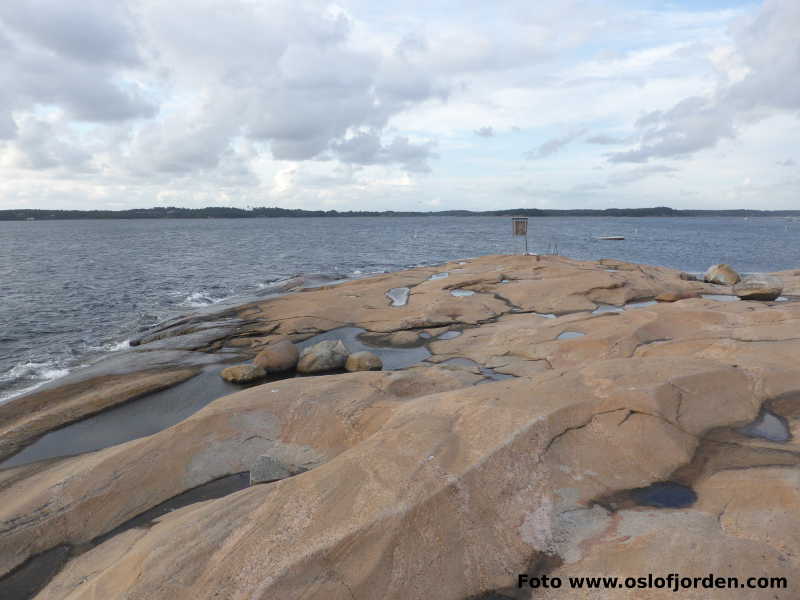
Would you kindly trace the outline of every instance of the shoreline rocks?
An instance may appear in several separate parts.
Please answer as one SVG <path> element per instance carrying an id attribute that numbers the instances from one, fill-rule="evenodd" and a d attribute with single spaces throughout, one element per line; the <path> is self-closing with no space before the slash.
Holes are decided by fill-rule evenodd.
<path id="1" fill-rule="evenodd" d="M 201 600 L 219 597 L 443 599 L 515 595 L 516 575 L 544 565 L 552 575 L 708 571 L 737 577 L 757 563 L 759 575 L 780 575 L 800 570 L 796 489 L 800 470 L 800 302 L 720 302 L 697 295 L 719 293 L 719 286 L 686 279 L 677 270 L 615 261 L 575 261 L 561 257 L 496 256 L 362 279 L 242 306 L 236 317 L 243 323 L 216 359 L 252 360 L 250 373 L 289 364 L 295 342 L 312 344 L 297 356 L 297 371 L 329 375 L 272 380 L 217 399 L 170 428 L 94 452 L 0 471 L 0 575 L 48 549 L 110 537 L 69 561 L 40 594 L 52 600 L 128 597 Z M 378 365 L 372 353 L 350 352 L 340 338 L 349 327 L 392 348 L 407 340 L 426 349 L 426 361 L 403 371 L 336 372 Z M 146 526 L 108 534 L 151 508 L 216 479 L 248 471 L 253 486 L 165 514 Z M 26 430 L 47 408 L 66 415 L 86 398 L 56 390 L 12 415 L 17 430 Z M 691 502 L 636 501 L 642 490 L 680 489 Z M 413 288 L 414 302 L 388 307 L 386 289 Z M 664 300 L 632 309 L 592 314 L 601 305 L 620 307 L 645 297 Z M 765 413 L 786 425 L 780 436 L 762 434 Z M 543 598 L 567 600 L 574 590 L 549 590 Z M 454 299 L 449 290 L 469 287 L 476 294 Z M 672 592 L 653 590 L 648 599 L 672 598 Z M 491 381 L 489 371 L 514 378 Z M 565 330 L 584 334 L 565 340 Z M 447 279 L 430 276 L 447 270 Z M 785 590 L 770 590 L 783 600 Z"/>
<path id="2" fill-rule="evenodd" d="M 238 384 L 246 384 L 255 382 L 265 378 L 267 374 L 266 370 L 259 366 L 253 365 L 236 365 L 238 366 L 227 367 L 221 371 L 220 376 L 226 381 Z"/>
<path id="3" fill-rule="evenodd" d="M 706 272 L 704 276 L 704 281 L 711 283 L 722 285 L 734 285 L 740 280 L 740 276 L 729 264 L 720 264 L 712 265 Z"/>
<path id="4" fill-rule="evenodd" d="M 348 356 L 345 364 L 345 368 L 348 372 L 367 371 L 379 371 L 383 368 L 383 364 L 380 358 L 374 353 L 367 351 L 362 351 L 351 354 Z"/>
<path id="5" fill-rule="evenodd" d="M 300 355 L 296 346 L 289 339 L 283 339 L 270 345 L 255 356 L 253 363 L 255 366 L 263 368 L 267 373 L 281 373 L 293 370 L 297 365 Z"/>
<path id="6" fill-rule="evenodd" d="M 783 290 L 783 285 L 780 279 L 774 276 L 766 274 L 752 274 L 744 277 L 733 287 L 733 291 L 737 296 L 743 300 L 754 300 L 769 301 L 774 300 L 782 294 Z"/>
<path id="7" fill-rule="evenodd" d="M 297 366 L 298 373 L 307 374 L 312 374 L 328 372 L 343 369 L 349 356 L 349 352 L 341 340 L 325 340 L 303 350 L 300 356 Z"/>

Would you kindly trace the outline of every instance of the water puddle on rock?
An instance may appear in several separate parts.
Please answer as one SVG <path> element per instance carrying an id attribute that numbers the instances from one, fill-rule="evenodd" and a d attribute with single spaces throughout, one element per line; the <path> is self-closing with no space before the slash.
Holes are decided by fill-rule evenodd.
<path id="1" fill-rule="evenodd" d="M 697 500 L 697 494 L 689 487 L 673 482 L 658 482 L 649 486 L 635 489 L 630 491 L 631 498 L 639 505 L 660 508 L 684 508 L 689 506 Z"/>
<path id="2" fill-rule="evenodd" d="M 404 306 L 407 304 L 410 292 L 410 289 L 406 287 L 400 288 L 392 288 L 386 292 L 386 296 L 392 301 L 390 306 L 397 307 Z"/>
<path id="3" fill-rule="evenodd" d="M 424 346 L 405 348 L 368 344 L 360 339 L 361 334 L 367 333 L 365 329 L 354 327 L 341 327 L 313 337 L 297 344 L 300 351 L 321 341 L 332 340 L 341 340 L 350 353 L 362 351 L 369 351 L 380 357 L 383 363 L 383 370 L 394 370 L 407 368 L 424 360 L 431 356 L 430 351 Z"/>
<path id="4" fill-rule="evenodd" d="M 34 556 L 2 578 L 0 578 L 0 596 L 5 600 L 28 600 L 34 597 L 61 569 L 69 558 L 71 551 L 71 546 L 62 545 Z"/>
<path id="5" fill-rule="evenodd" d="M 572 331 L 564 331 L 555 339 L 560 340 L 574 339 L 578 338 L 586 336 L 584 333 Z"/>
<path id="6" fill-rule="evenodd" d="M 447 331 L 437 336 L 436 340 L 449 340 L 454 339 L 462 335 L 462 331 Z"/>
<path id="7" fill-rule="evenodd" d="M 626 303 L 624 309 L 633 309 L 646 307 L 651 306 L 658 304 L 658 302 L 653 300 L 646 301 L 640 301 L 636 302 Z"/>
<path id="8" fill-rule="evenodd" d="M 430 276 L 429 280 L 436 280 L 445 278 L 449 277 L 449 272 L 441 272 L 443 273 L 438 273 Z"/>
<path id="9" fill-rule="evenodd" d="M 456 290 L 451 290 L 451 295 L 457 297 L 466 297 L 474 295 L 475 293 L 474 291 L 468 290 L 454 289 Z"/>
<path id="10" fill-rule="evenodd" d="M 188 380 L 172 387 L 108 409 L 97 414 L 49 432 L 19 452 L 0 463 L 0 468 L 14 467 L 46 459 L 74 455 L 97 450 L 153 434 L 180 422 L 198 411 L 217 398 L 241 390 L 242 386 L 235 385 L 224 381 L 219 375 L 222 365 L 205 368 L 202 372 Z"/>
<path id="11" fill-rule="evenodd" d="M 749 437 L 764 439 L 768 441 L 782 443 L 789 442 L 792 438 L 788 425 L 784 418 L 777 415 L 769 411 L 764 410 L 755 421 L 737 430 L 740 433 Z"/>
<path id="12" fill-rule="evenodd" d="M 624 311 L 624 308 L 606 304 L 598 304 L 597 308 L 592 311 L 593 316 L 594 315 L 606 313 L 620 313 Z"/>
<path id="13" fill-rule="evenodd" d="M 551 319 L 554 319 L 558 316 L 552 313 L 532 313 L 540 317 Z"/>
<path id="14" fill-rule="evenodd" d="M 722 302 L 731 302 L 740 300 L 738 296 L 731 295 L 713 294 L 701 294 L 701 298 L 707 299 L 714 300 Z"/>

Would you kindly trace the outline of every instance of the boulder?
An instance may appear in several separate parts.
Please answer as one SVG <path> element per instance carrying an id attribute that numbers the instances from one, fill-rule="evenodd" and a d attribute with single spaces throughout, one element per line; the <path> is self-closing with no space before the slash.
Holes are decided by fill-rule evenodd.
<path id="1" fill-rule="evenodd" d="M 388 339 L 390 345 L 398 347 L 408 347 L 417 345 L 420 341 L 419 334 L 415 331 L 399 331 L 391 334 Z"/>
<path id="2" fill-rule="evenodd" d="M 711 283 L 723 285 L 733 285 L 740 281 L 740 276 L 730 265 L 722 263 L 710 266 L 704 276 L 704 281 Z"/>
<path id="3" fill-rule="evenodd" d="M 301 467 L 287 464 L 267 454 L 258 456 L 250 470 L 250 485 L 261 483 L 266 483 L 286 478 L 306 470 Z"/>
<path id="4" fill-rule="evenodd" d="M 382 370 L 383 364 L 381 359 L 374 353 L 367 351 L 361 351 L 349 355 L 346 361 L 345 368 L 348 372 L 365 371 L 377 371 Z"/>
<path id="5" fill-rule="evenodd" d="M 744 277 L 733 288 L 734 293 L 743 300 L 773 300 L 780 296 L 783 290 L 783 285 L 780 279 L 772 275 L 764 274 L 752 274 Z"/>
<path id="6" fill-rule="evenodd" d="M 332 371 L 344 368 L 349 352 L 341 340 L 326 340 L 304 349 L 300 356 L 297 366 L 298 372 L 308 374 Z"/>
<path id="7" fill-rule="evenodd" d="M 253 361 L 253 364 L 264 369 L 268 373 L 276 373 L 288 371 L 292 369 L 297 365 L 299 358 L 299 352 L 295 345 L 289 340 L 284 339 L 268 346 L 257 355 Z"/>
<path id="8" fill-rule="evenodd" d="M 265 370 L 261 367 L 253 365 L 238 365 L 224 369 L 220 374 L 223 379 L 231 383 L 242 384 L 254 382 L 264 378 L 267 374 Z"/>
<path id="9" fill-rule="evenodd" d="M 672 290 L 667 290 L 656 296 L 654 300 L 661 302 L 675 302 L 684 299 L 699 297 L 699 293 L 694 291 L 674 289 Z"/>

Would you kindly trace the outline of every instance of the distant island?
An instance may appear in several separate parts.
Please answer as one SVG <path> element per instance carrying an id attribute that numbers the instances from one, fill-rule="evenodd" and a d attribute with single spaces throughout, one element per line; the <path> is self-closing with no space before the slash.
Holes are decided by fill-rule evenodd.
<path id="1" fill-rule="evenodd" d="M 0 221 L 39 220 L 116 219 L 156 219 L 173 218 L 177 219 L 218 218 L 273 218 L 334 217 L 472 217 L 499 216 L 552 217 L 763 217 L 800 217 L 800 210 L 780 210 L 774 211 L 743 209 L 719 210 L 679 210 L 666 207 L 639 208 L 579 209 L 546 209 L 522 208 L 486 211 L 451 210 L 431 212 L 401 211 L 353 211 L 288 209 L 276 207 L 265 207 L 246 209 L 226 207 L 185 208 L 170 207 L 156 207 L 143 209 L 117 210 L 56 210 L 36 209 L 0 210 Z"/>

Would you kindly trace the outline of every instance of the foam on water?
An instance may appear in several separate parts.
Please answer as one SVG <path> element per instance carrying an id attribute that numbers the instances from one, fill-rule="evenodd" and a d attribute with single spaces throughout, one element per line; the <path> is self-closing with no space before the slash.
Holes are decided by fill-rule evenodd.
<path id="1" fill-rule="evenodd" d="M 33 382 L 32 384 L 0 395 L 0 404 L 11 399 L 33 391 L 48 382 L 66 375 L 69 373 L 69 369 L 61 367 L 52 361 L 40 362 L 30 362 L 20 363 L 16 365 L 6 373 L 0 375 L 0 384 L 7 384 L 29 382 Z"/>

